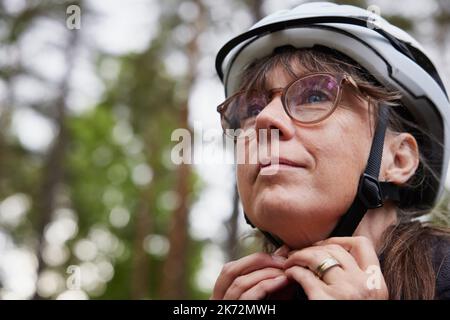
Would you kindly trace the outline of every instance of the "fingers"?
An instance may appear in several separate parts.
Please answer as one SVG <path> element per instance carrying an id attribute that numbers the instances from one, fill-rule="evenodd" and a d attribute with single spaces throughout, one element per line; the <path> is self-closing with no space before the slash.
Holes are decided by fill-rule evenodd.
<path id="1" fill-rule="evenodd" d="M 302 286 L 309 299 L 350 298 L 364 298 L 373 296 L 375 293 L 368 289 L 366 270 L 373 265 L 380 267 L 378 257 L 372 242 L 366 237 L 335 237 L 316 243 L 310 247 L 299 250 L 293 251 L 285 245 L 277 249 L 273 255 L 262 253 L 256 253 L 225 265 L 216 282 L 211 299 L 262 299 L 282 291 L 289 287 L 295 281 Z M 330 257 L 334 258 L 339 262 L 340 266 L 332 266 L 323 273 L 322 280 L 315 275 L 318 266 Z M 387 290 L 383 284 L 380 297 L 384 297 Z M 381 281 L 384 285 L 384 280 L 381 274 Z"/>
<path id="2" fill-rule="evenodd" d="M 287 258 L 289 253 L 291 249 L 287 246 L 285 245 L 283 245 L 277 249 L 273 254 L 274 255 L 281 256 Z"/>
<path id="3" fill-rule="evenodd" d="M 340 266 L 336 265 L 326 270 L 323 275 L 321 280 L 329 284 L 335 283 L 337 281 L 341 278 L 344 272 L 343 267 L 343 263 L 333 254 L 323 247 L 310 247 L 295 252 L 289 256 L 288 260 L 286 261 L 285 268 L 289 268 L 296 265 L 301 267 L 307 268 L 315 274 L 317 272 L 317 268 L 328 258 L 334 258 L 342 265 Z M 341 259 L 347 263 L 348 257 L 342 257 L 339 255 Z M 350 258 L 351 258 L 350 254 L 346 253 Z"/>
<path id="4" fill-rule="evenodd" d="M 287 278 L 293 279 L 300 284 L 303 289 L 310 300 L 315 299 L 328 299 L 326 284 L 324 283 L 318 278 L 315 275 L 312 271 L 306 268 L 299 266 L 292 266 L 285 271 L 285 274 L 289 277 Z"/>
<path id="5" fill-rule="evenodd" d="M 379 261 L 375 250 L 372 244 L 367 238 L 361 237 L 354 237 L 352 238 L 331 238 L 317 243 L 313 246 L 290 253 L 288 259 L 285 264 L 286 269 L 286 274 L 296 280 L 304 289 L 309 299 L 326 299 L 330 298 L 343 299 L 371 299 L 375 298 L 385 299 L 389 297 L 388 291 L 382 273 L 376 276 L 371 276 L 374 280 L 369 283 L 369 277 L 366 271 L 371 266 L 375 266 L 379 267 Z M 329 257 L 335 258 L 342 266 L 335 266 L 328 269 L 323 275 L 321 280 L 315 276 L 316 267 Z"/>
<path id="6" fill-rule="evenodd" d="M 288 285 L 289 281 L 286 275 L 282 274 L 275 278 L 265 280 L 261 281 L 251 288 L 242 294 L 239 298 L 239 300 L 261 300 L 271 293 L 277 291 L 283 287 Z"/>
<path id="7" fill-rule="evenodd" d="M 260 289 L 256 291 L 261 294 L 270 289 L 270 285 L 278 281 L 273 281 L 276 277 L 284 276 L 283 270 L 274 268 L 264 268 L 238 277 L 234 280 L 225 293 L 222 299 L 232 300 L 239 299 L 241 295 L 253 287 L 257 286 Z M 258 286 L 261 281 L 265 284 L 262 286 Z M 288 280 L 285 276 L 283 280 Z M 256 296 L 252 298 L 257 299 Z M 250 294 L 249 299 L 252 297 Z"/>
<path id="8" fill-rule="evenodd" d="M 283 269 L 285 258 L 283 257 L 261 253 L 256 253 L 232 262 L 225 264 L 216 282 L 211 299 L 223 299 L 225 293 L 236 278 L 254 271 L 266 268 L 274 268 Z"/>
<path id="9" fill-rule="evenodd" d="M 344 270 L 353 271 L 354 271 L 360 268 L 359 267 L 356 261 L 352 255 L 342 247 L 338 245 L 334 244 L 325 244 L 327 245 L 316 246 L 312 248 L 317 248 L 326 251 L 329 255 L 337 260 L 341 265 L 341 266 Z"/>
<path id="10" fill-rule="evenodd" d="M 361 270 L 366 270 L 370 266 L 374 265 L 379 266 L 379 260 L 377 255 L 373 244 L 368 238 L 360 236 L 354 237 L 335 237 L 324 240 L 314 244 L 320 246 L 326 245 L 333 244 L 341 246 L 353 256 L 358 265 Z"/>

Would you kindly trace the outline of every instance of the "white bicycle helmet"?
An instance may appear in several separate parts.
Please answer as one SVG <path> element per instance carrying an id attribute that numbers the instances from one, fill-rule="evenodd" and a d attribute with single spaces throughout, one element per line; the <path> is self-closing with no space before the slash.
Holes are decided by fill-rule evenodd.
<path id="1" fill-rule="evenodd" d="M 435 205 L 443 191 L 450 151 L 450 133 L 449 128 L 450 106 L 445 87 L 435 67 L 419 43 L 408 34 L 385 20 L 369 11 L 351 5 L 340 5 L 324 2 L 314 2 L 300 5 L 290 10 L 282 10 L 265 17 L 247 31 L 226 43 L 219 52 L 216 58 L 216 70 L 225 87 L 225 95 L 229 96 L 239 89 L 241 73 L 245 67 L 255 60 L 272 54 L 276 48 L 288 45 L 298 48 L 312 48 L 316 46 L 327 47 L 338 51 L 351 58 L 364 68 L 381 84 L 399 91 L 402 95 L 402 104 L 410 113 L 415 123 L 432 137 L 427 146 L 429 162 L 441 180 L 430 178 L 420 191 L 420 205 L 424 208 L 430 208 Z"/>

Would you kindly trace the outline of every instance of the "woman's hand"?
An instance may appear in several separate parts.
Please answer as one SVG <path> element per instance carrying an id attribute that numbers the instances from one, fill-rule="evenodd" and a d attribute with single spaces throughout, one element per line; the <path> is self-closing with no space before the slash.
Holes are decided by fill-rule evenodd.
<path id="1" fill-rule="evenodd" d="M 373 245 L 369 239 L 364 237 L 337 237 L 321 241 L 310 247 L 301 250 L 289 252 L 289 257 L 285 264 L 285 274 L 291 279 L 293 279 L 301 285 L 310 300 L 317 299 L 340 299 L 344 300 L 353 299 L 388 299 L 389 295 L 380 267 L 379 261 Z M 326 258 L 333 258 L 339 262 L 341 266 L 335 266 L 326 270 L 321 279 L 316 276 L 316 269 Z"/>
<path id="2" fill-rule="evenodd" d="M 288 251 L 287 247 L 280 247 L 273 255 L 262 253 L 256 253 L 225 264 L 216 282 L 211 299 L 215 300 L 219 299 L 234 300 L 259 300 L 287 285 L 289 281 L 283 270 Z"/>

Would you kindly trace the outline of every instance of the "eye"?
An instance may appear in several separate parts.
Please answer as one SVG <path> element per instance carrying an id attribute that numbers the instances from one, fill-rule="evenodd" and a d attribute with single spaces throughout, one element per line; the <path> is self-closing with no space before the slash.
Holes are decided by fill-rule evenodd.
<path id="1" fill-rule="evenodd" d="M 305 101 L 307 104 L 313 104 L 322 102 L 327 101 L 329 101 L 329 99 L 328 95 L 321 91 L 310 91 L 312 92 L 308 92 L 308 93 L 305 98 L 306 98 Z"/>
<path id="2" fill-rule="evenodd" d="M 254 104 L 247 105 L 247 107 L 244 115 L 241 117 L 240 122 L 240 128 L 247 128 L 253 126 L 256 120 L 255 120 L 257 116 L 262 110 L 264 108 L 262 104 L 256 103 L 252 103 Z"/>
<path id="3" fill-rule="evenodd" d="M 257 104 L 254 104 L 248 107 L 248 113 L 247 111 L 248 117 L 255 117 L 261 112 L 263 108 L 262 106 Z"/>
<path id="4" fill-rule="evenodd" d="M 253 97 L 247 101 L 247 105 L 245 110 L 246 110 L 244 118 L 246 119 L 249 118 L 254 118 L 263 110 L 265 105 L 263 99 L 259 97 Z"/>

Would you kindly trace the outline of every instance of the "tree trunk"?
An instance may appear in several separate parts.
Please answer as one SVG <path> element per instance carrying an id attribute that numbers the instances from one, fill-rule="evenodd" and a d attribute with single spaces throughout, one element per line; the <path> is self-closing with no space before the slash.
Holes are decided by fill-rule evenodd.
<path id="1" fill-rule="evenodd" d="M 232 213 L 229 219 L 226 224 L 228 233 L 228 236 L 226 240 L 226 245 L 225 252 L 226 250 L 227 261 L 231 261 L 235 260 L 239 257 L 240 253 L 240 247 L 238 239 L 238 229 L 239 207 L 239 196 L 236 183 L 235 181 L 233 196 L 233 206 Z"/>
<path id="2" fill-rule="evenodd" d="M 175 210 L 170 224 L 169 239 L 170 248 L 163 267 L 163 276 L 160 291 L 160 297 L 163 299 L 180 299 L 187 298 L 187 275 L 188 265 L 187 252 L 189 247 L 188 222 L 190 186 L 191 164 L 182 164 L 178 166 L 177 179 L 177 191 L 180 201 L 179 205 Z M 197 76 L 197 68 L 200 52 L 197 42 L 199 36 L 205 28 L 206 24 L 206 12 L 205 8 L 200 0 L 193 1 L 199 7 L 199 16 L 193 24 L 196 33 L 192 40 L 187 44 L 187 54 L 189 61 L 189 66 L 186 78 L 188 93 L 193 85 Z M 182 105 L 180 113 L 180 128 L 186 128 L 192 133 L 188 123 L 188 96 Z"/>
<path id="3" fill-rule="evenodd" d="M 142 193 L 135 223 L 135 236 L 133 244 L 133 256 L 131 282 L 131 298 L 135 300 L 148 298 L 150 289 L 149 279 L 150 269 L 150 259 L 148 254 L 144 249 L 144 243 L 145 237 L 151 234 L 153 227 L 150 209 L 150 203 L 152 203 L 153 187 L 151 183 L 145 192 Z"/>
<path id="4" fill-rule="evenodd" d="M 46 227 L 51 220 L 53 212 L 56 206 L 56 201 L 59 189 L 63 185 L 64 179 L 64 160 L 68 139 L 68 131 L 65 124 L 66 118 L 66 99 L 69 90 L 68 86 L 73 68 L 74 54 L 78 40 L 78 31 L 72 30 L 69 35 L 70 39 L 68 47 L 65 51 L 66 53 L 67 71 L 60 85 L 60 94 L 56 101 L 57 111 L 55 118 L 55 122 L 59 132 L 49 152 L 43 168 L 43 175 L 37 202 L 37 210 L 38 214 L 36 224 L 36 231 L 38 235 L 38 248 L 37 252 L 38 268 L 37 272 L 38 276 L 45 267 L 45 262 L 42 256 L 42 252 L 45 241 L 44 235 Z M 37 291 L 33 299 L 40 299 Z"/>
<path id="5" fill-rule="evenodd" d="M 180 203 L 178 207 L 175 211 L 172 219 L 169 238 L 170 247 L 167 258 L 163 267 L 163 277 L 160 289 L 160 295 L 161 299 L 185 299 L 187 292 L 187 267 L 188 233 L 188 205 L 189 183 L 189 178 L 191 171 L 190 165 L 186 164 L 181 164 L 178 170 L 178 184 L 177 193 L 180 197 Z"/>

